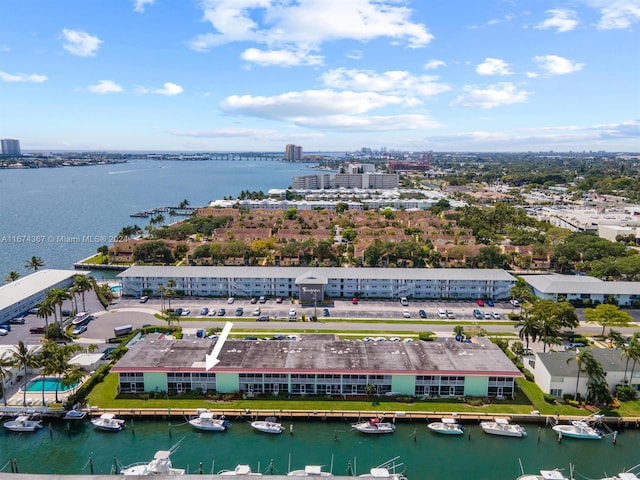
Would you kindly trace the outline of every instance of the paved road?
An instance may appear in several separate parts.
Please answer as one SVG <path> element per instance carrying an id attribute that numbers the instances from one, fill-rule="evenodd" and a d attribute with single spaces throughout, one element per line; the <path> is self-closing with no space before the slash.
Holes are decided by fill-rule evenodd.
<path id="1" fill-rule="evenodd" d="M 361 301 L 356 306 L 349 300 L 336 300 L 331 306 L 302 306 L 285 301 L 279 305 L 272 298 L 264 304 L 253 304 L 247 299 L 236 299 L 233 304 L 228 304 L 226 299 L 176 299 L 171 302 L 171 308 L 190 308 L 189 321 L 183 321 L 181 325 L 186 334 L 194 334 L 199 329 L 223 327 L 227 321 L 234 321 L 234 328 L 257 333 L 268 330 L 270 336 L 279 329 L 288 330 L 339 331 L 343 330 L 362 331 L 364 336 L 375 330 L 385 331 L 392 330 L 401 335 L 415 335 L 421 331 L 433 331 L 440 337 L 453 335 L 453 328 L 462 321 L 474 323 L 488 332 L 518 332 L 510 323 L 488 325 L 488 321 L 475 319 L 472 313 L 477 307 L 482 311 L 497 312 L 504 321 L 514 308 L 508 303 L 496 303 L 494 307 L 479 307 L 473 302 L 459 302 L 413 301 L 405 307 L 394 301 Z M 106 339 L 112 337 L 115 326 L 130 324 L 135 328 L 148 324 L 157 324 L 161 321 L 153 316 L 160 311 L 160 299 L 151 299 L 143 304 L 136 299 L 120 299 L 104 311 L 93 292 L 85 295 L 86 309 L 94 314 L 95 319 L 89 323 L 88 329 L 76 342 L 83 344 L 95 343 L 101 348 L 106 346 Z M 29 327 L 43 324 L 43 320 L 29 314 L 25 325 L 13 325 L 12 331 L 0 341 L 4 345 L 15 345 L 20 339 L 29 344 L 36 343 L 43 336 L 29 333 Z M 303 313 L 309 318 L 316 310 L 319 322 L 289 322 L 288 318 L 289 308 L 295 308 L 299 319 Z M 223 317 L 199 316 L 201 307 L 220 309 L 225 307 L 227 314 Z M 593 335 L 601 332 L 601 326 L 583 323 L 576 332 Z M 332 318 L 379 319 L 381 323 L 364 323 L 332 322 Z M 634 333 L 640 325 L 640 311 L 634 309 L 631 313 L 637 323 L 632 327 L 620 330 L 627 334 Z M 259 306 L 262 313 L 271 316 L 270 322 L 256 322 L 252 311 Z M 437 313 L 439 308 L 453 311 L 456 319 L 440 320 Z M 428 318 L 422 325 L 405 321 L 421 322 L 418 312 L 419 308 L 426 311 Z M 245 313 L 241 319 L 233 316 L 236 307 L 242 307 Z M 411 318 L 406 320 L 402 315 L 403 308 L 408 308 Z M 323 317 L 323 308 L 329 308 L 330 317 Z M 437 319 L 440 324 L 428 323 Z M 582 310 L 577 313 L 582 319 Z M 63 308 L 73 308 L 70 304 Z"/>

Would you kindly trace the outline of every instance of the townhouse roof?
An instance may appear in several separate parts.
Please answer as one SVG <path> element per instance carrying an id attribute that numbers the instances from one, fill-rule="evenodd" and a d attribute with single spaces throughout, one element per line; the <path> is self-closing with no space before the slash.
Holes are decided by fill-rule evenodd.
<path id="1" fill-rule="evenodd" d="M 619 294 L 640 295 L 640 282 L 604 281 L 594 277 L 577 275 L 544 274 L 546 275 L 522 275 L 523 279 L 532 287 L 541 293 L 550 294 L 574 294 L 578 293 L 589 294 Z"/>

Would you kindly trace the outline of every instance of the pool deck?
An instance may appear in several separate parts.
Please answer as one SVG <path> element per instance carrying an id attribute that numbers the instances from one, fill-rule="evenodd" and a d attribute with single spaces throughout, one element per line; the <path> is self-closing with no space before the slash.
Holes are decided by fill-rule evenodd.
<path id="1" fill-rule="evenodd" d="M 58 391 L 57 398 L 59 402 L 56 402 L 56 392 L 44 392 L 44 405 L 43 402 L 43 395 L 42 391 L 26 392 L 26 406 L 24 392 L 20 390 L 18 386 L 13 386 L 13 388 L 6 388 L 5 393 L 7 397 L 7 407 L 0 401 L 0 412 L 15 412 L 27 408 L 32 409 L 35 407 L 47 407 L 51 405 L 55 405 L 54 409 L 61 410 L 60 403 L 65 401 L 69 395 L 75 392 L 77 387 L 66 391 Z M 30 377 L 28 382 L 42 378 L 39 375 L 32 378 Z M 84 377 L 80 383 L 84 382 L 88 377 Z"/>

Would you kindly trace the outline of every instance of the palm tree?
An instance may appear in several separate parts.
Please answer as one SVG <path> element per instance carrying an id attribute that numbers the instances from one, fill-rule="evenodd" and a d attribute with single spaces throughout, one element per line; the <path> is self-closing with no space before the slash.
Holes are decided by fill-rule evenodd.
<path id="1" fill-rule="evenodd" d="M 62 312 L 62 306 L 65 300 L 69 300 L 72 298 L 70 293 L 67 290 L 59 288 L 55 288 L 48 291 L 46 300 L 49 300 L 54 307 L 58 306 L 59 311 L 60 315 L 58 320 L 56 317 L 56 323 L 62 322 L 63 313 Z"/>
<path id="2" fill-rule="evenodd" d="M 577 349 L 576 354 L 572 356 L 567 359 L 567 364 L 574 360 L 577 364 L 578 368 L 576 383 L 576 387 L 575 391 L 574 400 L 577 400 L 578 396 L 578 388 L 580 376 L 580 373 L 585 371 L 585 367 L 588 362 L 595 360 L 592 355 L 591 351 L 584 349 Z"/>
<path id="3" fill-rule="evenodd" d="M 5 385 L 6 379 L 11 377 L 13 374 L 11 369 L 14 365 L 14 361 L 12 357 L 8 355 L 8 351 L 4 351 L 0 357 L 0 387 L 5 408 L 7 405 L 7 401 L 5 389 Z"/>
<path id="4" fill-rule="evenodd" d="M 37 366 L 36 359 L 34 355 L 24 343 L 23 341 L 19 341 L 13 352 L 12 359 L 13 357 L 13 365 L 18 367 L 18 369 L 23 369 L 24 374 L 23 378 L 26 386 L 27 374 L 27 369 Z M 23 388 L 23 406 L 26 406 L 26 388 Z"/>
<path id="5" fill-rule="evenodd" d="M 74 286 L 76 291 L 81 294 L 82 298 L 83 311 L 86 311 L 85 302 L 85 292 L 93 290 L 93 286 L 91 281 L 87 275 L 78 274 L 74 276 Z"/>
<path id="6" fill-rule="evenodd" d="M 37 308 L 37 312 L 36 313 L 37 317 L 45 319 L 45 330 L 47 330 L 49 325 L 48 318 L 52 315 L 56 315 L 55 305 L 51 301 L 51 299 L 47 296 L 40 304 Z"/>
<path id="7" fill-rule="evenodd" d="M 540 324 L 538 320 L 530 315 L 526 310 L 521 319 L 517 324 L 516 327 L 520 327 L 518 334 L 520 339 L 526 341 L 526 348 L 528 352 L 529 346 L 530 339 L 533 343 L 539 338 L 541 331 Z"/>
<path id="8" fill-rule="evenodd" d="M 75 365 L 70 365 L 68 362 L 73 353 L 82 350 L 82 346 L 75 344 L 77 345 L 65 345 L 61 346 L 55 345 L 53 360 L 51 366 L 51 373 L 56 374 L 60 380 L 56 385 L 55 398 L 58 403 L 58 385 L 67 386 L 72 385 L 80 379 L 75 374 L 73 375 L 74 383 L 71 383 L 69 378 L 72 372 L 79 371 L 78 367 Z M 80 378 L 83 376 L 80 373 Z"/>
<path id="9" fill-rule="evenodd" d="M 44 261 L 39 257 L 35 256 L 33 256 L 26 262 L 25 267 L 27 269 L 33 269 L 35 273 L 40 268 L 45 266 L 45 265 Z"/>
<path id="10" fill-rule="evenodd" d="M 4 280 L 6 283 L 10 283 L 16 280 L 21 277 L 21 274 L 19 272 L 15 271 L 10 271 L 4 279 Z"/>
<path id="11" fill-rule="evenodd" d="M 172 278 L 169 278 L 167 282 L 167 290 L 165 291 L 165 295 L 168 301 L 168 310 L 171 310 L 171 298 L 175 293 L 174 289 L 177 285 L 176 281 Z"/>

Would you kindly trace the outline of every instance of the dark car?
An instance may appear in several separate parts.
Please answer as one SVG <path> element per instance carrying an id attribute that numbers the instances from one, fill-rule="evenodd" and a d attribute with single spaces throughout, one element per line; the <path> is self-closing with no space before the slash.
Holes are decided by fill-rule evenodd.
<path id="1" fill-rule="evenodd" d="M 244 312 L 243 313 L 243 308 L 240 307 L 235 310 L 235 315 L 238 316 L 242 316 Z"/>
<path id="2" fill-rule="evenodd" d="M 325 317 L 329 317 L 330 315 L 330 310 L 328 308 L 324 308 L 323 313 L 323 314 Z"/>
<path id="3" fill-rule="evenodd" d="M 183 312 L 183 309 L 181 308 L 176 308 L 174 311 L 174 312 L 177 316 L 181 316 Z"/>
<path id="4" fill-rule="evenodd" d="M 494 301 L 492 300 L 485 300 L 485 304 L 490 307 L 494 307 Z"/>
<path id="5" fill-rule="evenodd" d="M 226 310 L 223 308 L 222 308 L 218 310 L 217 315 L 220 316 L 224 316 L 226 314 Z"/>
<path id="6" fill-rule="evenodd" d="M 426 319 L 427 317 L 426 311 L 422 309 L 420 309 L 418 313 L 419 313 L 420 318 Z"/>
<path id="7" fill-rule="evenodd" d="M 252 304 L 256 304 L 258 300 L 257 299 L 256 297 L 252 297 L 250 300 L 251 305 Z"/>
<path id="8" fill-rule="evenodd" d="M 474 309 L 473 312 L 473 316 L 477 319 L 482 319 L 483 317 L 483 316 L 482 312 L 478 309 Z"/>
<path id="9" fill-rule="evenodd" d="M 269 321 L 269 315 L 263 315 L 265 314 L 258 316 L 256 320 L 261 322 L 264 321 Z"/>
<path id="10" fill-rule="evenodd" d="M 260 296 L 259 301 L 260 304 L 264 304 L 268 301 L 267 300 L 266 296 Z"/>
<path id="11" fill-rule="evenodd" d="M 36 327 L 31 327 L 29 330 L 31 334 L 43 334 L 45 330 L 45 327 L 43 326 L 34 326 Z"/>

